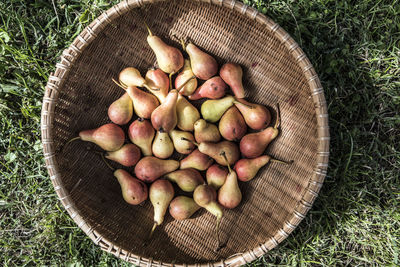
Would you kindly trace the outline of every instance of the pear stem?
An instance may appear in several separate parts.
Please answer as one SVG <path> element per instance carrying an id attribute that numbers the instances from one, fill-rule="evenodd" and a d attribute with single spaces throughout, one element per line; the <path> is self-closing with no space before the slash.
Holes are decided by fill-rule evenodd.
<path id="1" fill-rule="evenodd" d="M 62 152 L 66 146 L 72 142 L 76 140 L 80 140 L 81 139 L 78 135 L 77 137 L 75 137 L 66 142 L 61 149 Z"/>
<path id="2" fill-rule="evenodd" d="M 249 108 L 249 109 L 253 109 L 254 107 L 248 104 L 243 103 L 236 100 L 235 99 L 234 104 L 240 104 L 245 106 Z"/>
<path id="3" fill-rule="evenodd" d="M 149 86 L 145 83 L 144 82 L 143 87 L 144 87 L 149 90 L 152 91 L 160 91 L 160 88 L 156 88 L 154 89 Z"/>
<path id="4" fill-rule="evenodd" d="M 270 161 L 273 162 L 282 164 L 289 165 L 294 163 L 294 160 L 286 161 L 273 158 L 271 158 Z"/>
<path id="5" fill-rule="evenodd" d="M 277 103 L 277 118 L 275 123 L 274 128 L 275 129 L 279 128 L 281 123 L 280 110 L 279 103 Z"/>
<path id="6" fill-rule="evenodd" d="M 150 29 L 147 23 L 146 22 L 145 20 L 144 23 L 148 31 L 149 35 L 149 36 L 153 36 L 153 34 Z"/>
<path id="7" fill-rule="evenodd" d="M 115 167 L 114 169 L 106 160 L 104 156 L 104 153 L 96 151 L 94 152 L 102 155 L 101 156 L 101 157 L 103 161 L 107 166 L 110 170 L 115 171 Z"/>
<path id="8" fill-rule="evenodd" d="M 183 50 L 186 51 L 186 45 L 184 40 L 182 39 L 180 39 L 180 40 L 182 47 Z"/>
<path id="9" fill-rule="evenodd" d="M 232 170 L 229 164 L 229 162 L 226 155 L 225 151 L 221 151 L 220 156 L 221 154 L 224 158 L 226 162 L 229 172 L 230 174 L 232 171 Z"/>
<path id="10" fill-rule="evenodd" d="M 126 85 L 121 82 L 116 81 L 113 77 L 112 80 L 116 85 L 125 90 L 126 90 L 128 86 Z"/>
<path id="11" fill-rule="evenodd" d="M 172 90 L 172 76 L 176 73 L 174 72 L 173 72 L 169 74 L 169 89 Z"/>
<path id="12" fill-rule="evenodd" d="M 197 77 L 193 75 L 193 76 L 186 80 L 183 84 L 179 86 L 176 90 L 179 92 L 182 90 L 185 85 L 193 79 Z"/>
<path id="13" fill-rule="evenodd" d="M 191 143 L 197 146 L 199 146 L 199 143 L 196 142 L 191 140 L 184 137 L 180 137 L 182 138 L 180 139 Z"/>
<path id="14" fill-rule="evenodd" d="M 149 235 L 148 239 L 151 239 L 154 232 L 157 226 L 157 225 L 156 221 L 153 226 Z"/>

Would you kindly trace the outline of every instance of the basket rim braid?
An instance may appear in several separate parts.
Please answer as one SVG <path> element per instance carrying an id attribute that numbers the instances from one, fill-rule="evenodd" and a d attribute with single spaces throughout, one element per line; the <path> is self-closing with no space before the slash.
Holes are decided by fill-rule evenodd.
<path id="1" fill-rule="evenodd" d="M 79 34 L 70 46 L 63 51 L 60 61 L 56 65 L 56 70 L 49 76 L 43 100 L 41 116 L 41 131 L 45 163 L 54 188 L 60 200 L 71 217 L 84 232 L 103 250 L 113 254 L 120 258 L 140 266 L 184 266 L 155 261 L 151 258 L 144 258 L 139 255 L 135 255 L 117 246 L 102 236 L 82 217 L 72 201 L 68 190 L 64 188 L 56 157 L 55 147 L 52 132 L 54 124 L 55 109 L 60 91 L 72 65 L 89 44 L 96 38 L 98 33 L 115 19 L 131 10 L 146 5 L 166 1 L 164 0 L 125 0 L 109 9 L 97 18 Z M 225 7 L 242 14 L 254 21 L 264 26 L 286 47 L 302 70 L 309 84 L 311 97 L 314 105 L 317 127 L 317 162 L 313 169 L 313 173 L 301 199 L 297 204 L 292 215 L 273 236 L 255 248 L 244 253 L 235 254 L 222 261 L 207 264 L 207 266 L 236 266 L 252 262 L 272 249 L 285 239 L 298 225 L 306 215 L 316 198 L 323 183 L 327 171 L 329 156 L 329 145 L 330 139 L 328 121 L 327 105 L 321 83 L 311 63 L 303 51 L 290 35 L 275 22 L 255 9 L 235 0 L 192 0 L 190 1 L 202 2 Z"/>

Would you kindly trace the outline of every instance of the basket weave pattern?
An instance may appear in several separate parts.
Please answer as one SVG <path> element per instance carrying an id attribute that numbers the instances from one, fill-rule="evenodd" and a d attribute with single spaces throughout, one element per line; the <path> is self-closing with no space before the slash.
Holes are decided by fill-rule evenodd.
<path id="1" fill-rule="evenodd" d="M 49 77 L 43 102 L 41 128 L 45 159 L 50 178 L 59 197 L 65 208 L 81 229 L 102 249 L 139 266 L 169 266 L 183 264 L 206 263 L 216 266 L 230 265 L 235 266 L 251 262 L 275 247 L 295 229 L 311 207 L 322 185 L 328 164 L 329 150 L 329 133 L 327 107 L 321 84 L 311 63 L 296 42 L 277 24 L 254 9 L 234 0 L 184 1 L 126 0 L 104 13 L 88 26 L 63 53 L 54 73 Z M 94 128 L 107 122 L 107 107 L 124 92 L 110 81 L 126 66 L 136 66 L 142 73 L 155 62 L 155 56 L 146 43 L 147 32 L 142 22 L 143 18 L 148 21 L 154 33 L 178 48 L 178 38 L 189 38 L 198 46 L 214 55 L 220 63 L 230 61 L 236 62 L 244 67 L 246 98 L 250 101 L 273 107 L 276 103 L 280 104 L 282 119 L 282 134 L 268 147 L 267 154 L 286 159 L 292 159 L 296 162 L 289 166 L 270 165 L 262 170 L 253 181 L 241 185 L 243 196 L 242 204 L 234 210 L 225 212 L 221 225 L 221 238 L 227 240 L 227 247 L 218 252 L 213 252 L 217 244 L 214 237 L 215 217 L 203 211 L 190 220 L 180 222 L 174 221 L 168 215 L 162 227 L 155 233 L 153 241 L 146 247 L 141 246 L 152 225 L 152 208 L 148 202 L 142 207 L 130 206 L 123 201 L 118 183 L 104 164 L 80 142 L 73 143 L 60 153 L 60 147 L 81 130 Z"/>

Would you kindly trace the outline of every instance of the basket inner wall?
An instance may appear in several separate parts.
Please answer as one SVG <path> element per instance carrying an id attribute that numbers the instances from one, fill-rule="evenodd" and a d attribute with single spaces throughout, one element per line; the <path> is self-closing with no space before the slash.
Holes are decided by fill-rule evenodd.
<path id="1" fill-rule="evenodd" d="M 174 221 L 167 215 L 164 224 L 155 232 L 152 243 L 145 247 L 141 246 L 152 226 L 153 210 L 148 200 L 143 206 L 133 206 L 126 204 L 122 198 L 119 185 L 112 173 L 96 154 L 86 149 L 95 147 L 79 141 L 72 143 L 57 155 L 64 186 L 69 192 L 79 212 L 93 228 L 115 245 L 136 255 L 166 262 L 187 263 L 214 261 L 226 258 L 233 254 L 250 250 L 262 243 L 275 234 L 292 214 L 310 179 L 316 162 L 317 138 L 315 113 L 310 93 L 310 89 L 302 71 L 284 45 L 264 26 L 226 8 L 190 1 L 171 1 L 130 11 L 107 26 L 83 52 L 72 67 L 62 88 L 56 108 L 53 134 L 57 151 L 68 140 L 78 134 L 81 130 L 95 128 L 109 121 L 107 117 L 108 106 L 124 92 L 110 81 L 126 66 L 136 66 L 143 74 L 155 63 L 155 57 L 146 41 L 147 32 L 142 22 L 142 18 L 146 19 L 154 33 L 174 46 L 179 47 L 178 38 L 189 38 L 198 46 L 214 55 L 220 63 L 230 61 L 240 63 L 244 70 L 244 82 L 248 100 L 275 108 L 276 103 L 280 104 L 282 123 L 282 134 L 269 147 L 266 153 L 287 160 L 294 159 L 294 164 L 287 166 L 271 164 L 261 170 L 256 178 L 247 183 L 241 183 L 243 201 L 238 208 L 225 212 L 221 225 L 221 238 L 227 241 L 227 246 L 218 252 L 213 252 L 216 246 L 215 231 L 215 218 L 202 210 L 192 220 Z"/>

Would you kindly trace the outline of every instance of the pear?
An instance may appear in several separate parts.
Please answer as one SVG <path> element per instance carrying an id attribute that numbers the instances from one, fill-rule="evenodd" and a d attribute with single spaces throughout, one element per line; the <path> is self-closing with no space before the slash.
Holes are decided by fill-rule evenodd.
<path id="1" fill-rule="evenodd" d="M 133 122 L 130 126 L 128 132 L 129 139 L 140 148 L 143 155 L 146 156 L 151 156 L 152 154 L 152 142 L 155 134 L 155 130 L 154 129 L 149 121 L 142 118 L 139 118 Z"/>
<path id="2" fill-rule="evenodd" d="M 192 79 L 189 81 L 184 85 L 185 82 L 189 79 L 194 76 L 193 71 L 192 73 L 191 65 L 189 60 L 185 59 L 183 68 L 181 72 L 179 73 L 175 79 L 175 88 L 180 88 L 179 93 L 185 96 L 189 96 L 190 95 L 196 90 L 197 86 L 197 80 L 196 78 Z"/>
<path id="3" fill-rule="evenodd" d="M 207 184 L 211 186 L 215 189 L 218 190 L 224 183 L 228 174 L 228 169 L 218 164 L 214 164 L 207 170 L 206 175 Z"/>
<path id="4" fill-rule="evenodd" d="M 184 59 L 182 54 L 179 49 L 168 45 L 164 42 L 157 36 L 153 35 L 153 34 L 147 25 L 146 26 L 148 30 L 149 34 L 147 38 L 147 42 L 155 54 L 156 56 L 158 65 L 161 70 L 169 74 L 170 82 L 170 87 L 172 86 L 171 79 L 172 75 L 176 73 L 183 67 L 184 63 Z"/>
<path id="5" fill-rule="evenodd" d="M 152 149 L 153 155 L 157 157 L 157 158 L 164 159 L 168 158 L 173 154 L 174 150 L 174 146 L 168 134 L 169 133 L 163 132 L 157 131 L 157 132 L 152 145 Z"/>
<path id="6" fill-rule="evenodd" d="M 150 118 L 152 113 L 159 105 L 157 98 L 153 95 L 149 93 L 143 91 L 133 86 L 129 86 L 126 90 L 126 91 L 132 99 L 134 110 L 138 117 L 149 119 Z"/>
<path id="7" fill-rule="evenodd" d="M 195 190 L 193 194 L 193 198 L 196 203 L 197 204 L 201 207 L 205 208 L 206 210 L 215 216 L 216 216 L 216 231 L 218 244 L 218 248 L 220 245 L 219 232 L 219 228 L 221 220 L 223 216 L 223 210 L 216 200 L 216 195 L 217 197 L 216 191 L 214 188 L 208 185 L 204 184 L 205 185 L 199 185 Z"/>
<path id="8" fill-rule="evenodd" d="M 238 64 L 230 62 L 225 64 L 221 67 L 221 68 L 219 73 L 221 77 L 230 87 L 234 94 L 236 98 L 244 98 L 245 94 L 244 89 L 242 82 L 242 78 L 243 74 L 242 68 Z"/>
<path id="9" fill-rule="evenodd" d="M 247 158 L 255 158 L 261 155 L 265 150 L 269 143 L 277 137 L 279 133 L 280 119 L 279 112 L 278 108 L 278 114 L 276 122 L 274 127 L 269 127 L 259 132 L 251 133 L 246 135 L 241 139 L 240 144 L 240 150 L 243 156 Z"/>
<path id="10" fill-rule="evenodd" d="M 204 119 L 210 122 L 216 122 L 220 119 L 227 109 L 228 109 L 234 104 L 235 100 L 234 96 L 229 95 L 225 97 L 217 100 L 208 100 L 203 103 L 201 107 L 201 113 Z"/>
<path id="11" fill-rule="evenodd" d="M 119 80 L 122 85 L 125 86 L 130 87 L 128 86 L 139 87 L 144 87 L 146 82 L 144 78 L 141 76 L 140 71 L 133 67 L 127 67 L 120 72 L 119 76 Z"/>
<path id="12" fill-rule="evenodd" d="M 235 106 L 232 106 L 225 112 L 221 119 L 219 123 L 219 131 L 223 137 L 227 140 L 232 141 L 240 141 L 241 138 L 246 134 L 247 130 L 247 126 L 243 117 L 239 111 Z"/>
<path id="13" fill-rule="evenodd" d="M 199 119 L 200 119 L 200 114 L 198 110 L 183 96 L 179 94 L 177 101 L 176 107 L 177 115 L 177 127 L 182 130 L 185 131 L 193 131 L 194 127 L 194 123 Z"/>
<path id="14" fill-rule="evenodd" d="M 145 182 L 151 183 L 160 177 L 166 174 L 175 170 L 179 167 L 179 162 L 174 160 L 164 160 L 156 158 L 157 157 L 148 156 L 141 159 L 136 165 L 134 171 L 137 178 Z"/>
<path id="15" fill-rule="evenodd" d="M 158 131 L 165 132 L 169 132 L 174 129 L 177 124 L 177 117 L 176 106 L 178 94 L 178 90 L 171 90 L 168 94 L 164 102 L 160 106 L 155 109 L 151 115 L 151 121 L 154 128 Z"/>
<path id="16" fill-rule="evenodd" d="M 188 54 L 190 58 L 191 66 L 193 72 L 196 77 L 202 80 L 207 80 L 214 76 L 218 73 L 218 65 L 216 61 L 213 57 L 199 49 L 198 47 L 191 43 L 189 43 L 186 47 L 186 51 Z"/>
<path id="17" fill-rule="evenodd" d="M 246 101 L 243 99 L 238 99 L 235 103 L 235 105 L 240 111 L 243 116 L 246 123 L 249 127 L 255 130 L 259 130 L 263 129 L 269 125 L 271 121 L 271 114 L 269 110 L 264 106 L 257 104 L 250 103 Z"/>
<path id="18" fill-rule="evenodd" d="M 105 158 L 112 160 L 122 165 L 127 167 L 131 167 L 135 165 L 139 160 L 141 157 L 141 152 L 139 148 L 139 147 L 134 144 L 124 144 L 119 150 L 111 152 L 107 152 L 105 155 Z"/>
<path id="19" fill-rule="evenodd" d="M 217 76 L 215 76 L 206 81 L 206 82 L 196 89 L 196 90 L 193 94 L 188 97 L 191 100 L 197 100 L 202 98 L 217 99 L 218 99 L 224 96 L 226 91 L 227 87 L 226 83 L 223 81 L 221 77 Z"/>
<path id="20" fill-rule="evenodd" d="M 229 170 L 229 173 L 226 178 L 225 182 L 219 190 L 218 193 L 218 201 L 223 207 L 228 209 L 232 209 L 238 206 L 240 203 L 242 199 L 242 194 L 239 187 L 237 175 L 235 171 L 231 170 L 231 169 L 228 163 L 227 165 Z M 227 157 L 226 159 L 225 157 L 226 162 L 228 161 Z M 225 156 L 224 152 L 222 156 Z"/>
<path id="21" fill-rule="evenodd" d="M 148 190 L 146 184 L 136 178 L 132 176 L 126 171 L 122 169 L 117 169 L 119 170 L 114 171 L 114 175 L 117 179 L 121 187 L 122 195 L 126 202 L 132 205 L 137 205 L 141 203 L 147 199 L 148 195 Z"/>
<path id="22" fill-rule="evenodd" d="M 111 104 L 108 109 L 108 116 L 112 122 L 119 125 L 123 125 L 128 123 L 131 119 L 133 115 L 133 105 L 132 101 L 130 97 L 126 92 L 122 96 Z"/>
<path id="23" fill-rule="evenodd" d="M 226 166 L 234 164 L 239 159 L 240 155 L 239 148 L 235 143 L 228 141 L 224 141 L 217 143 L 209 142 L 205 142 L 197 143 L 184 138 L 182 139 L 193 143 L 198 146 L 198 150 L 202 153 L 207 155 L 214 159 L 218 164 Z"/>
<path id="24" fill-rule="evenodd" d="M 169 208 L 169 212 L 174 219 L 177 220 L 184 220 L 190 218 L 195 212 L 201 208 L 192 198 L 184 196 L 176 196 L 171 202 Z"/>
<path id="25" fill-rule="evenodd" d="M 151 90 L 149 91 L 152 93 L 157 97 L 160 103 L 163 103 L 165 99 L 168 94 L 170 84 L 169 83 L 169 79 L 167 75 L 160 69 L 151 69 L 149 70 L 148 70 L 145 77 L 146 83 Z"/>
<path id="26" fill-rule="evenodd" d="M 150 185 L 149 193 L 149 197 L 154 209 L 154 224 L 150 234 L 150 238 L 154 231 L 157 226 L 161 225 L 164 220 L 165 214 L 167 210 L 170 203 L 174 196 L 174 190 L 172 185 L 169 181 L 165 180 L 158 180 Z"/>
<path id="27" fill-rule="evenodd" d="M 195 138 L 197 143 L 204 142 L 216 142 L 220 141 L 221 137 L 220 133 L 216 125 L 207 122 L 203 119 L 199 119 L 201 120 L 196 121 L 194 125 L 194 132 Z"/>
<path id="28" fill-rule="evenodd" d="M 213 163 L 213 159 L 209 157 L 209 156 L 202 153 L 197 149 L 187 156 L 187 157 L 180 161 L 180 169 L 192 168 L 196 169 L 200 171 L 204 171 L 208 169 L 212 164 Z"/>
<path id="29" fill-rule="evenodd" d="M 107 151 L 115 151 L 121 148 L 125 141 L 125 134 L 123 130 L 119 126 L 115 124 L 110 123 L 101 126 L 95 129 L 85 130 L 80 132 L 78 137 L 73 138 L 66 143 L 64 147 L 70 143 L 76 140 L 88 141 L 94 143 L 103 149 Z"/>
<path id="30" fill-rule="evenodd" d="M 168 180 L 177 184 L 179 188 L 186 192 L 193 192 L 198 185 L 203 184 L 204 184 L 204 180 L 200 173 L 196 170 L 192 168 L 187 168 L 189 169 L 183 169 L 174 171 L 165 175 L 165 176 Z"/>
<path id="31" fill-rule="evenodd" d="M 292 164 L 293 162 L 294 161 L 286 162 L 281 160 L 275 159 L 268 155 L 264 155 L 251 159 L 247 159 L 243 158 L 236 162 L 234 168 L 237 174 L 239 180 L 245 182 L 252 180 L 256 175 L 259 170 L 264 166 L 270 162 L 274 162 L 284 164 Z"/>
<path id="32" fill-rule="evenodd" d="M 195 149 L 195 145 L 182 139 L 182 137 L 190 140 L 194 141 L 194 139 L 193 135 L 189 132 L 181 131 L 177 130 L 173 130 L 170 132 L 170 136 L 173 142 L 175 149 L 178 153 L 185 154 L 189 154 Z"/>

